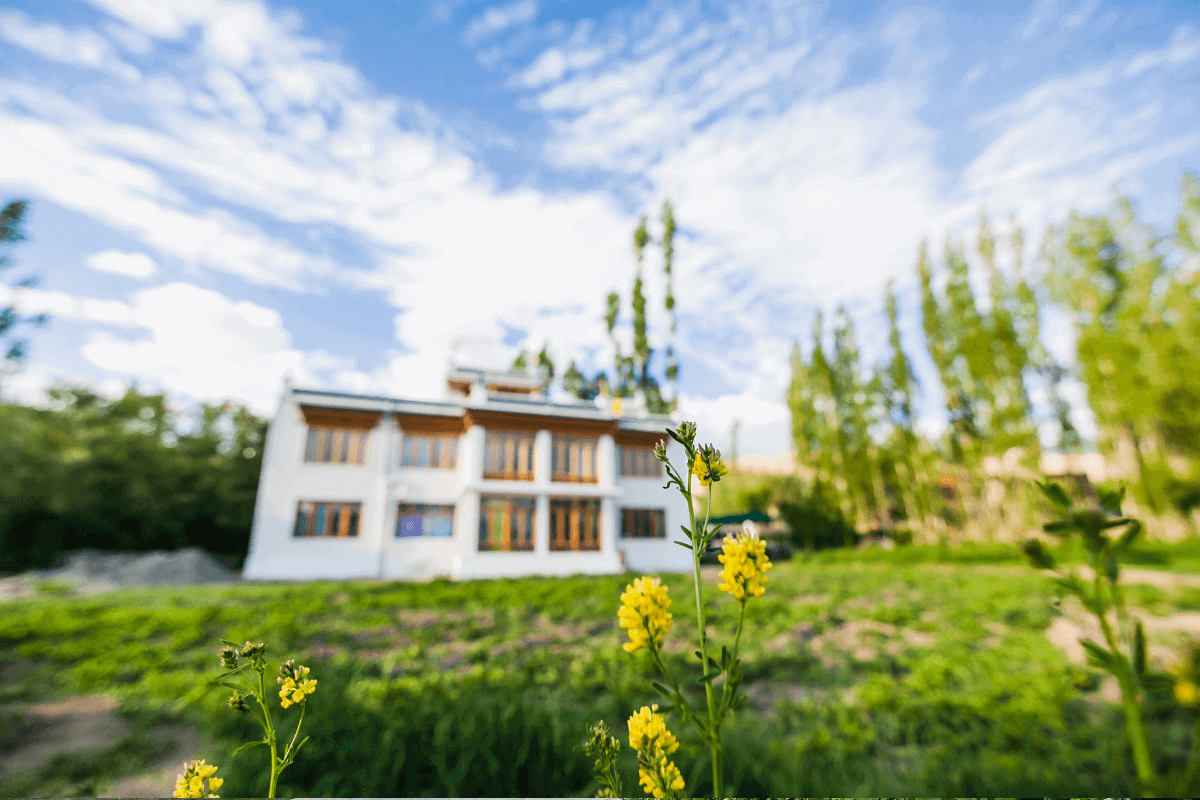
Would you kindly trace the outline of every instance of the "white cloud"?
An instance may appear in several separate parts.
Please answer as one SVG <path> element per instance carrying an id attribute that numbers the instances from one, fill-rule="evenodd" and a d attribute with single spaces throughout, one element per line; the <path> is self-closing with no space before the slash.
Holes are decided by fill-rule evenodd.
<path id="1" fill-rule="evenodd" d="M 468 42 L 474 43 L 514 26 L 530 22 L 534 19 L 537 13 L 537 3 L 533 0 L 520 0 L 509 5 L 489 7 L 482 15 L 471 22 L 466 33 L 466 38 Z"/>
<path id="2" fill-rule="evenodd" d="M 23 315 L 49 314 L 52 319 L 64 319 L 80 322 L 95 322 L 126 327 L 134 325 L 132 310 L 127 304 L 120 301 L 74 296 L 62 291 L 50 291 L 33 288 L 13 288 L 0 285 L 0 306 L 11 304 Z"/>
<path id="3" fill-rule="evenodd" d="M 1126 76 L 1135 76 L 1147 70 L 1161 65 L 1178 66 L 1200 56 L 1200 36 L 1195 35 L 1191 26 L 1186 24 L 1177 28 L 1165 48 L 1140 54 L 1130 60 L 1123 71 Z"/>
<path id="4" fill-rule="evenodd" d="M 140 77 L 139 71 L 131 65 L 122 61 L 115 53 L 109 41 L 90 30 L 69 31 L 57 25 L 35 23 L 23 12 L 11 10 L 0 11 L 0 36 L 12 43 L 47 59 L 73 66 L 106 71 L 127 81 L 137 81 Z"/>
<path id="5" fill-rule="evenodd" d="M 269 414 L 275 408 L 284 374 L 290 371 L 305 385 L 318 386 L 325 384 L 314 372 L 334 366 L 344 366 L 349 363 L 324 353 L 306 354 L 292 347 L 290 338 L 277 311 L 247 301 L 237 302 L 217 292 L 178 282 L 134 292 L 130 304 L 130 323 L 145 333 L 136 339 L 119 338 L 105 332 L 94 332 L 80 351 L 86 360 L 112 373 L 150 380 L 166 390 L 213 402 L 233 397 L 252 406 L 259 414 Z"/>
<path id="6" fill-rule="evenodd" d="M 157 270 L 157 265 L 147 254 L 139 252 L 126 252 L 110 249 L 90 254 L 85 260 L 85 265 L 92 269 L 133 278 L 144 279 L 153 276 Z"/>

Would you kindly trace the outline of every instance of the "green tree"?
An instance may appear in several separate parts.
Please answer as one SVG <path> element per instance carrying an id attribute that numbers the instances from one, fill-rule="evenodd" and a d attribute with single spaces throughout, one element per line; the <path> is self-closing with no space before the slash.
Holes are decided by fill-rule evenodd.
<path id="1" fill-rule="evenodd" d="M 10 571 L 50 565 L 61 552 L 82 547 L 115 550 L 173 549 L 191 545 L 219 553 L 244 555 L 248 545 L 266 424 L 245 409 L 230 405 L 204 405 L 199 408 L 193 431 L 180 433 L 163 394 L 143 395 L 133 388 L 116 400 L 109 401 L 82 387 L 57 387 L 49 390 L 51 408 L 34 408 L 12 404 L 0 406 L 0 506 L 0 570 Z"/>
<path id="2" fill-rule="evenodd" d="M 0 351 L 4 352 L 0 360 L 0 374 L 17 371 L 27 357 L 28 339 L 16 338 L 15 329 L 24 322 L 39 326 L 44 325 L 48 318 L 46 314 L 23 316 L 18 312 L 16 303 L 12 302 L 0 309 Z M 0 212 L 0 271 L 14 265 L 8 250 L 16 243 L 25 239 L 23 225 L 28 206 L 27 200 L 12 200 Z M 16 283 L 12 288 L 14 297 L 24 289 L 35 287 L 39 279 L 31 275 Z M 7 347 L 3 344 L 8 339 Z"/>

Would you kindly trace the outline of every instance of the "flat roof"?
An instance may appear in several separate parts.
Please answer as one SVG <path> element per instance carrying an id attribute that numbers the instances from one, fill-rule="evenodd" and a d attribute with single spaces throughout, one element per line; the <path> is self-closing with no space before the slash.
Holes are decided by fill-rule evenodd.
<path id="1" fill-rule="evenodd" d="M 290 392 L 297 400 L 308 405 L 336 408 L 434 416 L 457 417 L 470 410 L 483 410 L 496 412 L 604 421 L 617 421 L 619 429 L 652 433 L 660 432 L 673 421 L 669 416 L 652 414 L 645 417 L 617 417 L 592 404 L 573 404 L 553 403 L 545 400 L 515 397 L 491 398 L 482 403 L 471 403 L 465 398 L 460 401 L 437 401 L 354 394 L 293 387 Z"/>

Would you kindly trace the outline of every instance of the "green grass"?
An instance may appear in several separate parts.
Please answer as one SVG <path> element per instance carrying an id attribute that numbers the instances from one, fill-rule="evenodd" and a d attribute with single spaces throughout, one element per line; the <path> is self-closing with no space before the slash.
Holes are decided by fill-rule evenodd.
<path id="1" fill-rule="evenodd" d="M 623 734 L 627 715 L 653 697 L 647 653 L 625 654 L 616 618 L 619 596 L 632 575 L 429 583 L 329 582 L 127 590 L 86 597 L 35 596 L 0 606 L 0 668 L 26 667 L 3 687 L 5 702 L 28 702 L 78 692 L 104 692 L 122 699 L 126 713 L 171 715 L 201 726 L 212 746 L 200 756 L 220 765 L 227 796 L 263 794 L 261 751 L 229 755 L 253 730 L 221 704 L 226 693 L 207 684 L 217 672 L 219 638 L 265 640 L 272 664 L 293 655 L 310 665 L 320 682 L 303 727 L 314 738 L 280 782 L 282 795 L 578 796 L 590 792 L 590 765 L 581 752 L 585 723 L 601 718 Z M 776 565 L 766 595 L 748 606 L 743 646 L 751 703 L 728 730 L 728 794 L 744 796 L 1096 796 L 1133 790 L 1118 711 L 1096 701 L 1094 676 L 1066 660 L 1044 633 L 1057 612 L 1050 582 L 999 547 L 822 553 Z M 668 659 L 679 676 L 695 674 L 695 612 L 689 575 L 666 575 L 676 622 L 668 641 Z M 1179 765 L 1185 756 L 1191 721 L 1164 705 L 1149 720 L 1160 763 Z M 0 790 L 23 795 L 62 793 L 66 772 L 77 787 L 99 768 L 60 763 L 38 782 Z M 1164 612 L 1200 607 L 1198 590 L 1139 587 L 1129 597 Z M 683 744 L 678 760 L 692 791 L 707 792 L 707 751 L 674 724 Z M 730 640 L 737 607 L 709 581 L 704 591 L 717 644 Z M 628 789 L 635 785 L 636 773 L 627 746 L 622 752 Z M 1193 556 L 1166 552 L 1171 569 Z M 128 761 L 149 757 L 130 743 Z"/>

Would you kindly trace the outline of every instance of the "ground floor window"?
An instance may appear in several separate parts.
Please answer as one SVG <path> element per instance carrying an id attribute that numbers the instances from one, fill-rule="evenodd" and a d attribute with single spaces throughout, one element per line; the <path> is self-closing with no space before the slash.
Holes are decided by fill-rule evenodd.
<path id="1" fill-rule="evenodd" d="M 448 537 L 453 533 L 454 505 L 409 504 L 403 503 L 399 505 L 396 532 L 397 537 L 437 536 Z"/>
<path id="2" fill-rule="evenodd" d="M 595 499 L 573 498 L 551 498 L 549 503 L 550 517 L 550 551 L 595 551 L 600 549 L 600 501 Z"/>
<path id="3" fill-rule="evenodd" d="M 665 512 L 661 509 L 638 509 L 624 508 L 622 512 L 622 538 L 665 538 L 666 534 L 665 523 Z"/>
<path id="4" fill-rule="evenodd" d="M 483 496 L 481 500 L 479 538 L 478 551 L 533 551 L 533 534 L 536 503 L 535 498 L 498 496 Z"/>
<path id="5" fill-rule="evenodd" d="M 361 509 L 361 503 L 299 501 L 294 534 L 298 537 L 357 537 L 359 520 Z"/>

